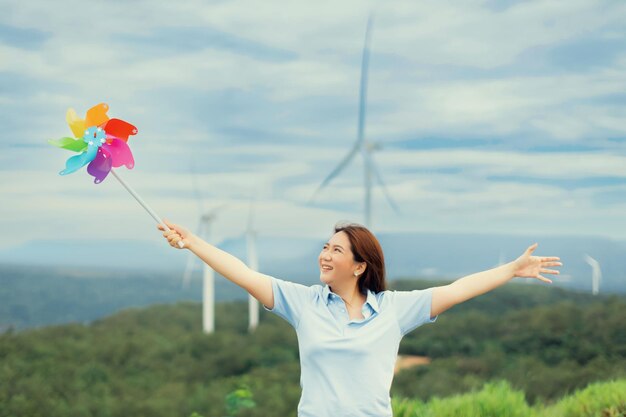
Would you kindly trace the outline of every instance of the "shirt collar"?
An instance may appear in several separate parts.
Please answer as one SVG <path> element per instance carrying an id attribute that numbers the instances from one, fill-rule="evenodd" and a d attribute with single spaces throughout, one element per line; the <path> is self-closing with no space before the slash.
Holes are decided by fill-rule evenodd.
<path id="1" fill-rule="evenodd" d="M 373 310 L 378 313 L 379 311 L 379 306 L 375 295 L 372 291 L 368 289 L 367 294 L 366 303 L 370 305 Z M 338 297 L 336 294 L 332 293 L 328 284 L 326 284 L 324 288 L 322 293 L 323 299 L 326 305 L 328 305 L 330 298 L 334 295 Z"/>

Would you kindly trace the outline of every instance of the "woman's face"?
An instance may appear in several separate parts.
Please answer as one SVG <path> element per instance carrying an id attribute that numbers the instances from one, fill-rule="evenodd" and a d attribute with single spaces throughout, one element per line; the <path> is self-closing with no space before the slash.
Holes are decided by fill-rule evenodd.
<path id="1" fill-rule="evenodd" d="M 320 279 L 323 283 L 331 285 L 337 283 L 355 279 L 354 272 L 362 273 L 363 265 L 354 261 L 354 257 L 351 248 L 350 242 L 347 234 L 341 231 L 333 235 L 329 241 L 324 245 L 318 259 L 320 270 Z"/>

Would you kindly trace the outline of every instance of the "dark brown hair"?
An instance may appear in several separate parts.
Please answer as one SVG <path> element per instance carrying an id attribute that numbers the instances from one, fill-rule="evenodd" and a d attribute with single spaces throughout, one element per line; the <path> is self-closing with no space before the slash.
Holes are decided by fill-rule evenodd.
<path id="1" fill-rule="evenodd" d="M 351 223 L 339 223 L 334 226 L 335 233 L 342 232 L 346 233 L 350 242 L 353 255 L 356 262 L 365 262 L 367 265 L 365 272 L 361 275 L 358 281 L 359 292 L 367 294 L 366 288 L 376 293 L 386 290 L 385 270 L 384 255 L 380 244 L 375 236 L 365 227 L 359 224 Z"/>

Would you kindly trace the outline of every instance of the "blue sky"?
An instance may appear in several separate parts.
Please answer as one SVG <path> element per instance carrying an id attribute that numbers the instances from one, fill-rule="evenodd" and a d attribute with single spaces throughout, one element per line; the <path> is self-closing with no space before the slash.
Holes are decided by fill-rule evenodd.
<path id="1" fill-rule="evenodd" d="M 362 161 L 358 159 L 309 205 L 309 196 L 349 150 L 356 137 L 361 52 L 368 14 L 374 12 L 370 65 L 366 139 L 381 145 L 373 157 L 402 213 L 395 214 L 378 189 L 374 191 L 373 222 L 374 230 L 549 235 L 576 234 L 626 239 L 626 28 L 626 2 L 544 1 L 245 2 L 237 1 L 128 2 L 40 1 L 20 2 L 0 0 L 0 223 L 4 236 L 0 249 L 41 239 L 118 239 L 160 240 L 152 220 L 112 176 L 96 186 L 85 170 L 63 177 L 58 175 L 71 153 L 48 145 L 46 140 L 70 135 L 64 116 L 70 106 L 80 115 L 100 101 L 110 104 L 109 115 L 136 124 L 140 133 L 129 141 L 137 163 L 133 170 L 117 170 L 160 215 L 194 228 L 198 215 L 191 171 L 193 165 L 206 207 L 227 204 L 214 228 L 218 240 L 241 234 L 245 228 L 250 197 L 256 198 L 256 228 L 265 235 L 327 237 L 336 220 L 363 221 Z"/>

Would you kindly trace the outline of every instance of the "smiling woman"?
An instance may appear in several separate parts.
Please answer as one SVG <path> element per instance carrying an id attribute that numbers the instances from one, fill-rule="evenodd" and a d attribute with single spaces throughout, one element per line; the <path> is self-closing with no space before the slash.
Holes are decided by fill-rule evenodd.
<path id="1" fill-rule="evenodd" d="M 537 245 L 532 245 L 515 261 L 499 267 L 462 278 L 448 285 L 413 291 L 390 291 L 386 289 L 384 255 L 377 238 L 365 227 L 357 224 L 336 225 L 330 240 L 324 244 L 318 259 L 321 285 L 306 286 L 269 276 L 250 269 L 240 260 L 209 244 L 182 227 L 165 221 L 172 231 L 165 231 L 163 225 L 158 226 L 171 246 L 178 248 L 179 242 L 198 256 L 218 273 L 245 289 L 262 303 L 267 310 L 283 318 L 293 326 L 297 334 L 300 353 L 302 394 L 298 407 L 298 417 L 360 416 L 392 417 L 390 391 L 400 341 L 405 335 L 423 324 L 435 322 L 439 314 L 459 303 L 500 286 L 516 276 L 537 278 L 550 283 L 541 273 L 558 274 L 545 267 L 562 265 L 557 257 L 543 258 L 531 256 Z"/>

